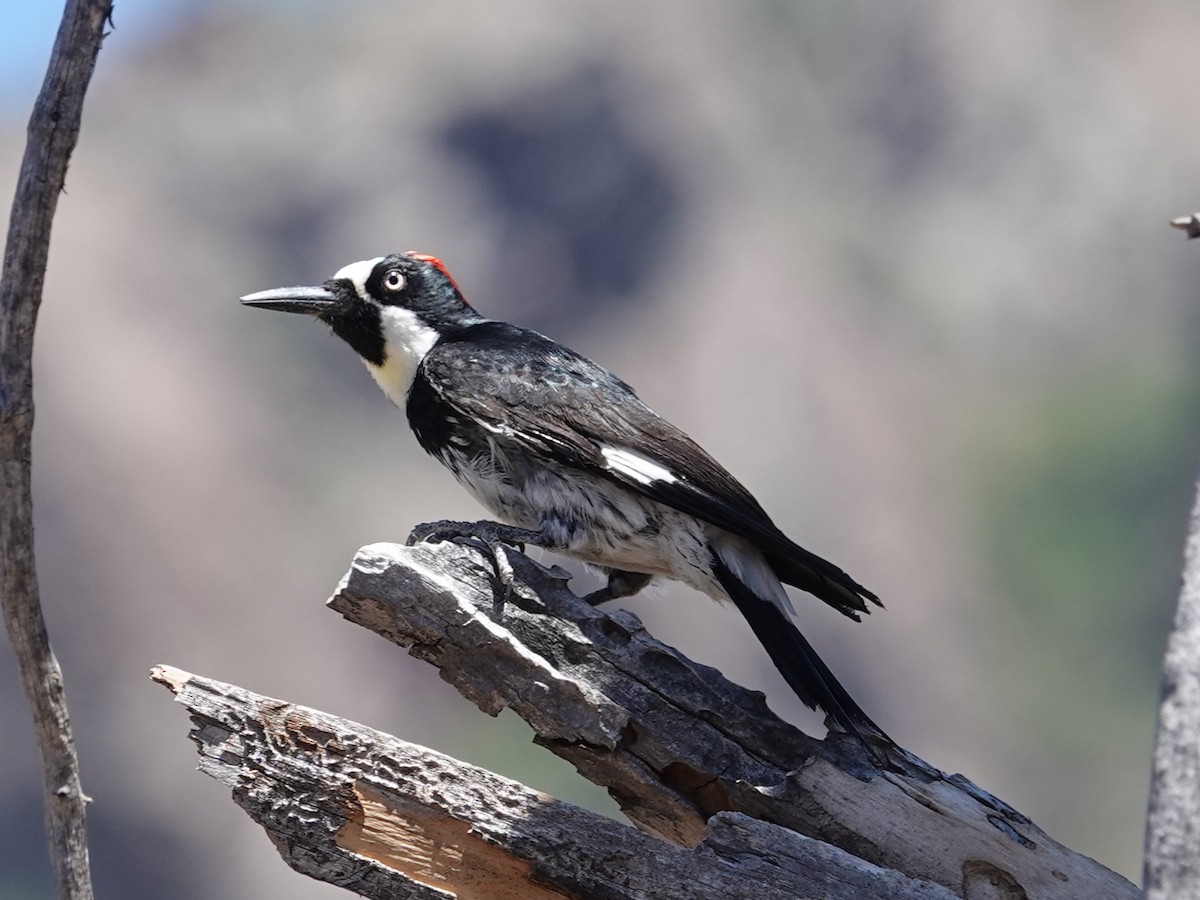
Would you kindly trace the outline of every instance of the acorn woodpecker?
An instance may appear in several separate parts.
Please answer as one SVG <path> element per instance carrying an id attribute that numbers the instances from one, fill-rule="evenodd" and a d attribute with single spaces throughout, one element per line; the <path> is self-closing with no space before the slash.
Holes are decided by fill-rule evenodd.
<path id="1" fill-rule="evenodd" d="M 648 408 L 628 385 L 601 366 L 536 332 L 484 317 L 469 304 L 440 259 L 410 251 L 349 264 L 321 286 L 267 290 L 241 297 L 242 304 L 317 317 L 356 351 L 383 392 L 403 410 L 422 448 L 441 462 L 500 522 L 436 522 L 416 527 L 409 540 L 480 540 L 491 549 L 498 574 L 504 567 L 502 545 L 544 547 L 600 568 L 608 585 L 585 598 L 591 604 L 635 594 L 656 577 L 675 579 L 738 608 L 788 684 L 809 708 L 820 707 L 841 729 L 864 740 L 866 734 L 891 742 L 843 688 L 791 620 L 794 610 L 782 583 L 802 588 L 855 621 L 879 599 L 838 567 L 794 543 L 779 530 L 749 491 L 683 432 Z"/>

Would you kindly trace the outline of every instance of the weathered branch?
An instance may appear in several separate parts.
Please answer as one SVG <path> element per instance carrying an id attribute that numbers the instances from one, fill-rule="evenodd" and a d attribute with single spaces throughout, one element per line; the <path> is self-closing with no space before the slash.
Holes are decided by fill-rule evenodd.
<path id="1" fill-rule="evenodd" d="M 232 788 L 235 801 L 266 830 L 287 862 L 298 871 L 373 898 L 612 898 L 775 898 L 826 897 L 835 900 L 952 900 L 952 891 L 889 872 L 824 843 L 736 813 L 719 813 L 698 845 L 686 850 L 597 814 L 548 797 L 492 773 L 330 715 L 261 696 L 161 665 L 151 677 L 168 687 L 190 711 L 203 771 Z"/>
<path id="2" fill-rule="evenodd" d="M 408 880 L 393 881 L 392 893 L 371 879 L 402 875 L 468 896 L 491 896 L 420 876 L 411 860 L 448 853 L 458 867 L 528 879 L 574 896 L 753 896 L 1133 898 L 1140 892 L 1118 875 L 1054 842 L 1029 820 L 960 776 L 947 776 L 895 747 L 882 771 L 856 741 L 840 735 L 818 742 L 773 716 L 758 693 L 745 690 L 652 638 L 628 611 L 608 615 L 575 598 L 559 575 L 518 554 L 509 554 L 516 578 L 507 606 L 497 611 L 487 565 L 475 549 L 449 544 L 406 547 L 382 543 L 361 549 L 329 605 L 440 668 L 442 676 L 487 713 L 511 707 L 534 728 L 536 742 L 573 763 L 585 777 L 606 787 L 645 835 L 552 801 L 500 778 L 329 716 L 248 695 L 244 691 L 160 668 L 156 673 L 193 711 L 204 770 L 234 787 L 234 798 L 268 829 L 292 866 L 373 896 L 424 897 Z M 738 891 L 695 880 L 696 865 L 718 858 L 750 865 Z M 349 841 L 376 814 L 386 822 L 366 829 L 392 843 L 415 842 L 416 849 L 380 852 Z M 621 862 L 629 892 L 619 893 L 608 879 L 613 859 Z M 674 878 L 677 862 L 696 884 L 664 887 L 652 877 Z M 484 857 L 482 844 L 501 849 L 521 864 Z M 777 867 L 764 887 L 755 867 L 767 859 Z M 478 803 L 448 792 L 447 783 L 480 798 Z"/>
<path id="3" fill-rule="evenodd" d="M 1164 656 L 1158 724 L 1146 824 L 1143 880 L 1147 900 L 1200 896 L 1200 790 L 1200 487 L 1198 483 L 1185 549 L 1181 592 Z M 1189 239 L 1200 238 L 1200 213 L 1173 219 L 1170 225 L 1184 231 Z"/>
<path id="4" fill-rule="evenodd" d="M 1200 896 L 1200 825 L 1196 818 L 1200 795 L 1200 485 L 1190 521 L 1184 561 L 1183 582 L 1173 626 L 1168 639 L 1163 668 L 1162 693 L 1152 775 L 1145 845 L 1144 884 L 1148 900 Z"/>
<path id="5" fill-rule="evenodd" d="M 377 544 L 361 549 L 329 606 L 440 668 L 442 676 L 487 713 L 509 706 L 533 727 L 536 741 L 574 764 L 585 777 L 607 788 L 630 818 L 642 828 L 686 847 L 700 842 L 710 815 L 733 810 L 835 845 L 864 860 L 966 895 L 983 883 L 1003 883 L 1032 897 L 1137 897 L 1137 888 L 1110 870 L 1056 843 L 1025 817 L 960 776 L 947 776 L 903 751 L 891 753 L 888 771 L 879 771 L 854 740 L 841 736 L 818 742 L 773 716 L 760 694 L 743 689 L 649 636 L 634 615 L 621 611 L 608 614 L 580 602 L 559 579 L 521 554 L 510 555 L 518 580 L 502 618 L 496 617 L 488 567 L 476 550 L 458 546 Z"/>
<path id="6" fill-rule="evenodd" d="M 45 793 L 45 826 L 58 897 L 88 898 L 92 896 L 86 844 L 85 807 L 60 670 L 50 648 L 40 606 L 34 561 L 30 466 L 33 418 L 32 375 L 33 337 L 47 262 L 52 220 L 65 179 L 69 158 L 78 138 L 84 98 L 111 9 L 111 0 L 68 0 L 57 35 L 48 70 L 29 123 L 26 147 L 13 203 L 0 278 L 0 603 L 33 718 L 43 769 Z"/>

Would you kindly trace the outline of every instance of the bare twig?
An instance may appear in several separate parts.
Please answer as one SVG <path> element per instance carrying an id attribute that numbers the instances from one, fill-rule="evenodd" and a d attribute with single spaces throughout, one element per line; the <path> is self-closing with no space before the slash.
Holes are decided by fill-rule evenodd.
<path id="1" fill-rule="evenodd" d="M 1183 583 L 1163 665 L 1162 695 L 1152 777 L 1145 846 L 1144 883 L 1148 900 L 1200 897 L 1200 825 L 1196 822 L 1200 804 L 1200 486 L 1192 514 L 1185 551 Z"/>
<path id="2" fill-rule="evenodd" d="M 61 672 L 51 650 L 40 607 L 34 559 L 30 471 L 33 416 L 32 383 L 32 345 L 48 255 L 51 225 L 71 153 L 78 138 L 84 97 L 111 11 L 111 0 L 67 0 L 48 70 L 29 123 L 27 143 L 13 204 L 0 279 L 0 602 L 33 718 L 43 766 L 46 829 L 57 894 L 61 898 L 88 898 L 92 896 L 86 844 L 85 806 L 64 695 Z"/>
<path id="3" fill-rule="evenodd" d="M 1194 239 L 1200 237 L 1200 216 L 1194 213 L 1187 216 L 1179 217 L 1170 222 L 1171 226 L 1180 230 L 1184 231 L 1189 239 Z"/>

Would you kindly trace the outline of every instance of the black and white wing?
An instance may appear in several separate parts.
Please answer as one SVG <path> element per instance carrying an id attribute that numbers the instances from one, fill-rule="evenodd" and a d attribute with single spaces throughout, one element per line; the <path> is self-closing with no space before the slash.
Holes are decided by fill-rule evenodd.
<path id="1" fill-rule="evenodd" d="M 647 407 L 626 384 L 600 366 L 541 335 L 505 323 L 483 321 L 443 340 L 426 355 L 409 399 L 409 416 L 419 440 L 430 450 L 431 435 L 422 433 L 422 422 L 436 422 L 448 412 L 556 462 L 610 479 L 641 495 L 719 527 L 758 546 L 781 580 L 811 593 L 853 619 L 868 611 L 865 600 L 879 604 L 877 597 L 836 566 L 792 542 L 774 524 L 752 495 L 730 474 L 687 435 Z M 423 406 L 443 406 L 441 415 Z M 470 391 L 454 388 L 458 385 L 470 385 Z"/>

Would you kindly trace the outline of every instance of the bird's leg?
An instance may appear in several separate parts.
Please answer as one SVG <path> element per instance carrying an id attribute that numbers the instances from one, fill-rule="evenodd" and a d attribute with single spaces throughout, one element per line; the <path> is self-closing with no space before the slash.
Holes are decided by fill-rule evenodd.
<path id="1" fill-rule="evenodd" d="M 474 546 L 484 551 L 491 559 L 496 579 L 502 589 L 497 597 L 497 613 L 501 612 L 511 593 L 514 575 L 505 547 L 513 547 L 523 553 L 526 544 L 552 550 L 563 549 L 542 531 L 537 531 L 486 520 L 471 522 L 451 520 L 440 520 L 418 525 L 409 534 L 406 544 L 411 546 L 417 543 L 449 541 Z M 583 597 L 584 602 L 594 606 L 611 600 L 633 596 L 649 584 L 653 575 L 610 568 L 606 586 Z"/>
<path id="2" fill-rule="evenodd" d="M 607 585 L 583 597 L 584 602 L 594 606 L 612 600 L 634 595 L 648 585 L 653 576 L 642 573 L 614 569 L 609 571 Z"/>
<path id="3" fill-rule="evenodd" d="M 449 520 L 441 520 L 417 525 L 408 536 L 406 544 L 411 546 L 419 542 L 433 542 L 450 541 L 460 543 L 475 541 L 486 546 L 505 544 L 522 550 L 526 543 L 544 547 L 552 547 L 543 532 L 526 529 L 486 520 L 473 522 Z"/>
<path id="4" fill-rule="evenodd" d="M 514 573 L 505 548 L 510 545 L 522 553 L 526 544 L 554 549 L 553 543 L 541 532 L 485 520 L 474 522 L 440 520 L 418 525 L 409 533 L 406 543 L 409 547 L 421 541 L 435 543 L 446 541 L 474 546 L 484 551 L 490 558 L 500 590 L 496 595 L 495 612 L 501 615 L 512 590 Z"/>

